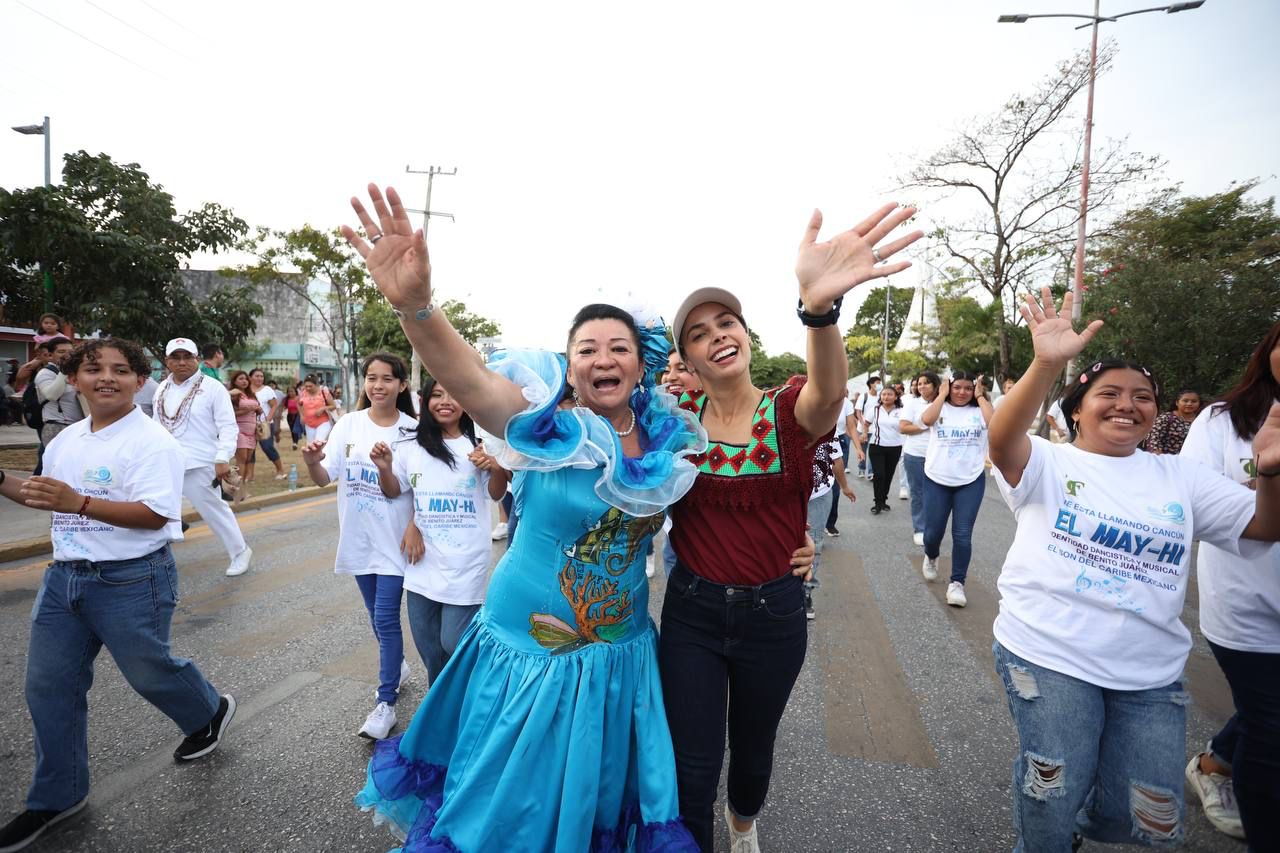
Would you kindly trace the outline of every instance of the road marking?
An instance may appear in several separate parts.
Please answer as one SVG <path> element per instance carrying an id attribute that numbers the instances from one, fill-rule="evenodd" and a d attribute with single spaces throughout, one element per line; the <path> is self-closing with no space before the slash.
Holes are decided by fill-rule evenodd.
<path id="1" fill-rule="evenodd" d="M 177 764 L 172 756 L 172 744 L 156 748 L 125 768 L 100 780 L 95 780 L 90 799 L 90 806 L 103 806 L 123 796 L 137 791 L 164 774 L 166 768 L 176 768 Z M 235 716 L 228 730 L 229 743 L 233 743 L 237 728 L 242 727 L 260 713 L 283 702 L 298 692 L 322 679 L 321 673 L 306 671 L 291 674 L 264 691 L 238 704 Z M 246 749 L 256 749 L 255 741 L 247 737 L 238 741 Z M 220 745 L 213 757 L 226 747 Z"/>
<path id="2" fill-rule="evenodd" d="M 860 557 L 844 550 L 828 548 L 824 553 L 822 598 L 839 605 L 822 611 L 816 624 L 822 668 L 827 741 L 831 752 L 844 756 L 931 769 L 940 765 L 919 712 L 919 699 L 908 685 Z"/>

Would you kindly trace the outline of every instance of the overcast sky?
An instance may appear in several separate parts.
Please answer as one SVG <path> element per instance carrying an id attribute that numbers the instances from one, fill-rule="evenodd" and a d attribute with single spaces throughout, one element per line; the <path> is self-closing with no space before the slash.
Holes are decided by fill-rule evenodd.
<path id="1" fill-rule="evenodd" d="M 1092 12 L 1089 0 L 923 0 L 919 2 L 652 2 L 627 6 L 598 2 L 166 3 L 161 0 L 0 0 L 0 117 L 7 127 L 52 117 L 55 182 L 62 153 L 83 149 L 140 165 L 187 209 L 215 200 L 255 225 L 332 227 L 353 219 L 347 200 L 370 180 L 392 184 L 420 208 L 426 178 L 404 174 L 405 166 L 458 168 L 458 175 L 436 179 L 433 208 L 455 214 L 458 221 L 433 220 L 429 237 L 438 292 L 500 321 L 508 343 L 561 347 L 568 319 L 586 301 L 646 298 L 670 318 L 684 293 L 710 283 L 736 290 L 769 351 L 802 351 L 803 335 L 795 318 L 794 249 L 811 208 L 822 207 L 830 230 L 850 225 L 893 195 L 894 178 L 970 116 L 988 113 L 1089 42 L 1064 19 L 997 25 L 1000 12 Z M 1262 177 L 1261 196 L 1276 193 L 1280 168 L 1280 4 L 1271 0 L 1209 0 L 1198 12 L 1141 15 L 1104 28 L 1120 47 L 1114 70 L 1098 82 L 1094 140 L 1127 136 L 1130 147 L 1168 159 L 1165 180 L 1196 194 L 1220 191 L 1234 180 Z M 40 137 L 0 132 L 0 187 L 28 186 L 42 180 Z M 1141 8 L 1145 0 L 1104 0 L 1103 13 Z M 893 283 L 913 287 L 914 270 Z"/>

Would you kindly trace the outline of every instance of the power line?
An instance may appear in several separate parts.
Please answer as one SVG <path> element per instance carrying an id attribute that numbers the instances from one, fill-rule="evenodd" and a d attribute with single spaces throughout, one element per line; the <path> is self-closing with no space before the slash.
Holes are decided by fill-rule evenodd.
<path id="1" fill-rule="evenodd" d="M 160 76 L 156 72 L 84 35 L 55 19 L 32 7 L 21 0 L 15 0 L 19 5 L 40 16 L 104 51 L 131 64 L 140 69 L 158 77 Z"/>
<path id="2" fill-rule="evenodd" d="M 85 3 L 130 29 L 181 57 L 186 56 L 169 45 L 100 6 L 92 0 L 84 0 Z"/>

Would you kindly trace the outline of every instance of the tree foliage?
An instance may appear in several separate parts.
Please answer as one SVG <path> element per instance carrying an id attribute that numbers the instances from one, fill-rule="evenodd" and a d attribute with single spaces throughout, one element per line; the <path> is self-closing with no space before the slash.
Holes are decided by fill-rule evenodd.
<path id="1" fill-rule="evenodd" d="M 397 319 L 384 299 L 378 295 L 367 301 L 360 313 L 357 323 L 357 344 L 360 352 L 390 351 L 409 361 L 411 354 L 411 348 Z M 498 322 L 470 312 L 464 303 L 456 300 L 447 300 L 441 305 L 441 309 L 461 336 L 475 347 L 481 338 L 498 336 L 501 332 Z"/>
<path id="2" fill-rule="evenodd" d="M 1068 257 L 1079 217 L 1078 199 L 1082 165 L 1082 131 L 1071 105 L 1089 82 L 1089 58 L 1087 50 L 1063 63 L 1030 93 L 1014 96 L 995 114 L 974 121 L 940 149 L 917 164 L 903 179 L 904 187 L 924 190 L 937 200 L 954 197 L 973 204 L 978 212 L 966 218 L 962 215 L 944 223 L 933 235 L 950 259 L 990 294 L 998 307 L 1011 306 L 1020 289 L 1034 288 Z M 1162 165 L 1160 159 L 1126 151 L 1120 143 L 1094 145 L 1090 173 L 1089 214 L 1115 204 L 1128 188 L 1135 188 Z M 1003 309 L 996 313 L 998 347 L 995 364 L 1001 374 L 1011 370 L 1008 318 Z M 1099 75 L 1108 71 L 1116 52 L 1113 43 L 1099 49 L 1097 68 Z"/>
<path id="3" fill-rule="evenodd" d="M 888 284 L 872 288 L 860 305 L 854 321 L 845 335 L 845 346 L 849 361 L 851 376 L 867 372 L 880 372 L 884 353 L 884 339 L 886 288 L 889 293 L 888 328 L 889 368 L 896 362 L 905 363 L 900 356 L 895 359 L 894 348 L 907 322 L 914 291 L 904 288 L 892 288 Z M 896 371 L 890 370 L 891 375 L 897 375 Z"/>
<path id="4" fill-rule="evenodd" d="M 235 346 L 251 337 L 262 310 L 254 300 L 254 287 L 224 288 L 199 305 L 191 299 L 179 276 L 180 264 L 193 253 L 219 251 L 232 247 L 248 230 L 247 224 L 227 209 L 212 203 L 179 215 L 169 194 L 136 164 L 117 164 L 106 154 L 91 155 L 83 151 L 65 154 L 62 184 L 14 191 L 0 189 L 0 301 L 5 307 L 6 322 L 33 324 L 43 309 L 43 287 L 40 264 L 53 275 L 55 311 L 82 331 L 100 331 L 136 340 L 155 353 L 162 352 L 163 343 L 176 334 Z"/>
<path id="5" fill-rule="evenodd" d="M 1089 361 L 1105 354 L 1130 357 L 1149 367 L 1164 383 L 1166 405 L 1182 387 L 1192 388 L 1212 397 L 1221 394 L 1237 380 L 1254 348 L 1280 316 L 1280 220 L 1274 211 L 1274 199 L 1251 201 L 1246 196 L 1257 184 L 1254 180 L 1206 197 L 1180 196 L 1172 189 L 1119 218 L 1095 259 L 1100 268 L 1092 278 L 1085 305 L 1086 315 L 1104 318 L 1106 324 L 1085 353 Z"/>

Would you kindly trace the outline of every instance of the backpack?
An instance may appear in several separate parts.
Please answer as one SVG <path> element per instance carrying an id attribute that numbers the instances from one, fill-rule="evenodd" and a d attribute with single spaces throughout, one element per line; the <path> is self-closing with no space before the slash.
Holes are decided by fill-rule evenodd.
<path id="1" fill-rule="evenodd" d="M 28 427 L 39 431 L 43 426 L 42 407 L 34 379 L 27 384 L 22 396 L 22 408 L 24 421 Z"/>

